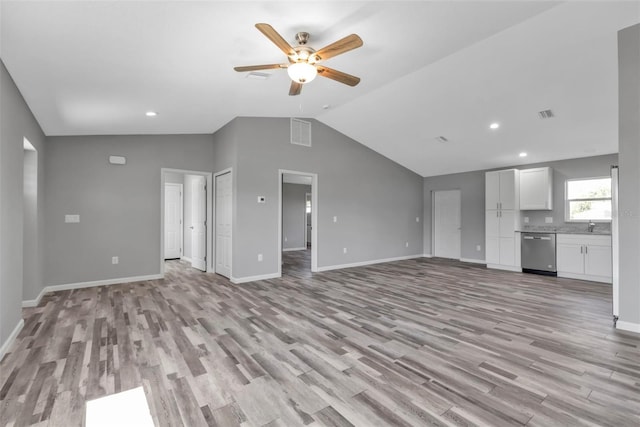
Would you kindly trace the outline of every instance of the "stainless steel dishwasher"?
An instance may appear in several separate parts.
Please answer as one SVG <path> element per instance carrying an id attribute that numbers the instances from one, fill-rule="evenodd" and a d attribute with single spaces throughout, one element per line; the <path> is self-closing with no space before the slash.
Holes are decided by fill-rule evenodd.
<path id="1" fill-rule="evenodd" d="M 556 233 L 543 233 L 523 232 L 521 239 L 521 263 L 523 272 L 535 273 L 549 275 L 557 275 L 556 260 Z"/>

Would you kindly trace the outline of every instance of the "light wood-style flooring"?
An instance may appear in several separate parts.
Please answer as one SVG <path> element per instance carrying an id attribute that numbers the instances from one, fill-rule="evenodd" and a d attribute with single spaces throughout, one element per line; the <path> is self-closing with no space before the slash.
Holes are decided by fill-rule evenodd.
<path id="1" fill-rule="evenodd" d="M 90 288 L 46 294 L 39 307 L 24 310 L 25 328 L 0 364 L 0 426 L 81 426 L 87 400 L 143 385 L 156 426 L 416 426 L 420 425 L 557 426 L 589 425 L 640 426 L 640 336 L 615 331 L 612 327 L 610 285 L 490 270 L 483 266 L 438 259 L 420 259 L 314 274 L 308 271 L 308 251 L 284 253 L 284 278 L 234 285 L 220 276 L 198 272 L 179 261 L 168 262 L 166 279 Z"/>

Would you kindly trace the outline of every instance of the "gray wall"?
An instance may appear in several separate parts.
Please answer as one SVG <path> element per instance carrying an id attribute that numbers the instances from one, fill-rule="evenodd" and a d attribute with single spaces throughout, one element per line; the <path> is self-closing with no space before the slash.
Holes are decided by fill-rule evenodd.
<path id="1" fill-rule="evenodd" d="M 479 171 L 424 178 L 424 253 L 431 254 L 432 240 L 432 204 L 431 193 L 435 191 L 461 189 L 462 214 L 461 223 L 461 255 L 462 259 L 485 260 L 485 208 L 484 204 L 485 182 L 485 170 Z M 553 211 L 522 211 L 521 217 L 529 217 L 529 225 L 549 225 L 560 226 L 565 225 L 564 218 L 564 186 L 567 179 L 610 175 L 610 166 L 618 163 L 618 154 L 607 155 L 515 166 L 514 168 L 521 169 L 548 166 L 553 169 Z M 553 224 L 545 224 L 546 216 L 552 216 L 554 220 Z M 477 244 L 482 248 L 479 252 L 476 248 Z"/>
<path id="2" fill-rule="evenodd" d="M 282 244 L 283 250 L 296 248 L 298 249 L 302 248 L 306 249 L 305 239 L 306 229 L 306 193 L 311 193 L 311 186 L 298 184 L 283 183 L 282 188 Z"/>
<path id="3" fill-rule="evenodd" d="M 423 254 L 432 254 L 432 191 L 461 190 L 461 259 L 484 260 L 485 256 L 484 247 L 485 232 L 484 191 L 485 186 L 484 179 L 484 171 L 462 173 L 424 178 L 423 194 L 424 202 L 424 218 L 423 222 L 424 242 Z M 481 251 L 476 251 L 476 245 L 480 245 Z"/>
<path id="4" fill-rule="evenodd" d="M 321 267 L 422 254 L 422 224 L 416 222 L 416 217 L 422 217 L 422 178 L 416 174 L 367 148 L 324 124 L 312 120 L 313 147 L 309 148 L 290 144 L 290 120 L 285 118 L 236 118 L 231 126 L 236 130 L 229 137 L 235 137 L 237 144 L 234 193 L 235 192 L 233 252 L 233 276 L 238 278 L 277 273 L 278 269 L 278 189 L 279 183 L 278 168 L 318 174 L 318 265 Z M 266 204 L 256 203 L 256 196 L 266 196 Z M 263 262 L 258 262 L 256 256 L 263 253 Z M 335 224 L 332 220 L 333 216 L 339 217 Z M 345 246 L 349 253 L 342 253 Z"/>
<path id="5" fill-rule="evenodd" d="M 618 34 L 619 66 L 619 203 L 620 219 L 619 223 L 620 237 L 620 285 L 619 289 L 620 303 L 619 320 L 636 324 L 640 328 L 640 185 L 640 24 L 622 30 Z"/>
<path id="6" fill-rule="evenodd" d="M 39 190 L 36 225 L 38 230 L 31 230 L 26 233 L 23 227 L 24 179 L 24 159 L 23 138 L 26 137 L 36 149 L 40 160 L 45 156 L 45 138 L 42 131 L 2 62 L 0 60 L 0 346 L 3 345 L 20 320 L 22 299 L 34 299 L 43 288 L 42 280 L 43 202 L 43 192 Z M 44 179 L 44 166 L 41 160 L 38 165 L 38 188 L 42 190 Z M 28 285 L 23 287 L 25 263 L 29 273 Z M 31 253 L 23 253 L 25 233 L 30 240 L 25 247 L 30 248 Z"/>
<path id="7" fill-rule="evenodd" d="M 105 136 L 83 137 L 52 137 L 47 139 L 47 155 L 45 161 L 45 212 L 47 235 L 45 246 L 45 277 L 48 285 L 55 285 L 156 274 L 160 273 L 161 205 L 161 168 L 169 168 L 210 172 L 213 152 L 211 135 L 164 135 L 160 136 Z M 108 164 L 108 155 L 120 155 L 128 158 L 125 166 Z M 81 222 L 77 224 L 64 224 L 64 214 L 79 214 Z M 119 256 L 119 265 L 111 265 L 111 256 Z"/>

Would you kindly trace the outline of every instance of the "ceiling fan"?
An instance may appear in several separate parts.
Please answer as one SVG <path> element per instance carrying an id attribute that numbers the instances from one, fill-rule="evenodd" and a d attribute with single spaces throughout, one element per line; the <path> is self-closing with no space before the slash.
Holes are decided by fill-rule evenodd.
<path id="1" fill-rule="evenodd" d="M 351 34 L 317 51 L 307 45 L 310 35 L 306 32 L 300 32 L 295 35 L 298 46 L 292 47 L 273 27 L 265 23 L 259 23 L 254 26 L 260 31 L 280 49 L 288 58 L 288 63 L 233 67 L 235 71 L 242 72 L 271 69 L 287 69 L 289 76 L 292 80 L 289 92 L 290 96 L 300 95 L 303 85 L 311 81 L 318 75 L 331 79 L 350 86 L 355 86 L 361 81 L 358 77 L 318 64 L 320 62 L 362 46 L 363 42 L 357 34 Z"/>

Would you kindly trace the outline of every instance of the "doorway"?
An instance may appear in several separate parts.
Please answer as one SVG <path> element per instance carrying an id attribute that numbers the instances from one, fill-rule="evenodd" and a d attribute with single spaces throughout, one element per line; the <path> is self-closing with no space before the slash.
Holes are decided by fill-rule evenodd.
<path id="1" fill-rule="evenodd" d="M 461 194 L 460 190 L 451 190 L 447 191 L 433 191 L 433 255 L 437 257 L 460 260 L 461 256 Z"/>
<path id="2" fill-rule="evenodd" d="M 206 272 L 213 271 L 212 262 L 213 245 L 208 231 L 208 224 L 212 224 L 212 174 L 207 172 L 175 169 L 161 168 L 161 272 L 164 276 L 166 259 L 179 259 L 190 264 L 192 268 Z"/>
<path id="3" fill-rule="evenodd" d="M 38 269 L 32 267 L 38 263 L 38 153 L 36 149 L 27 138 L 23 138 L 24 155 L 23 160 L 23 256 L 24 261 L 23 266 L 23 278 L 22 301 L 32 300 L 39 292 L 38 285 L 42 279 L 37 276 Z"/>
<path id="4" fill-rule="evenodd" d="M 286 274 L 310 273 L 317 271 L 318 226 L 317 228 L 318 192 L 317 174 L 304 172 L 285 170 L 279 170 L 278 175 L 279 188 L 278 213 L 278 274 L 283 275 L 283 260 L 288 261 L 285 270 Z"/>

